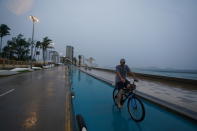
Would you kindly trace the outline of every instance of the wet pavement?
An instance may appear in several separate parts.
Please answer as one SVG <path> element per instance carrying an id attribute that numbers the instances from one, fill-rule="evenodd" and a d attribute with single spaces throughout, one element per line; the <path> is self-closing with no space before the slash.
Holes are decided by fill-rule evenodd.
<path id="1" fill-rule="evenodd" d="M 137 84 L 137 88 L 136 90 L 140 92 L 148 95 L 171 104 L 181 108 L 191 115 L 193 115 L 196 119 L 197 117 L 197 89 L 196 85 L 179 84 L 175 83 L 166 82 L 155 80 L 143 79 L 139 79 L 139 81 Z M 80 69 L 82 70 L 93 75 L 98 77 L 114 85 L 115 77 L 115 73 L 105 71 L 101 70 L 94 69 L 90 70 L 86 70 L 83 68 Z M 128 78 L 131 80 L 132 82 L 132 78 Z"/>
<path id="2" fill-rule="evenodd" d="M 65 79 L 65 69 L 64 65 L 59 67 L 56 67 L 49 69 L 25 73 L 7 77 L 0 78 L 0 131 L 19 131 L 23 130 L 34 131 L 65 131 L 65 107 L 66 91 L 65 84 L 66 86 Z"/>

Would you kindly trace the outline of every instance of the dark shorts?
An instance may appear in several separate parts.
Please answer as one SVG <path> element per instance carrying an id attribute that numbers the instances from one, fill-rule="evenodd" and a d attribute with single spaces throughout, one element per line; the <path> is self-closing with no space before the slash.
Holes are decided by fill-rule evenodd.
<path id="1" fill-rule="evenodd" d="M 130 81 L 126 80 L 125 83 L 121 82 L 121 81 L 116 83 L 116 88 L 121 89 L 125 87 L 127 87 L 128 84 L 130 84 Z"/>

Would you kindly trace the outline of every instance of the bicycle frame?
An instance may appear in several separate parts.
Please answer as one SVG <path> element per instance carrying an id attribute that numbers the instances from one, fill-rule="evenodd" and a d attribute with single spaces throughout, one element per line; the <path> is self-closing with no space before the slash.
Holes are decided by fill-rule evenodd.
<path id="1" fill-rule="evenodd" d="M 122 89 L 124 93 L 122 95 L 122 101 L 123 103 L 128 99 L 133 97 L 134 96 L 136 95 L 133 93 L 133 90 L 130 90 L 126 88 L 124 88 Z M 135 79 L 132 84 L 132 86 L 133 84 L 135 88 L 136 87 L 135 83 Z M 118 91 L 119 93 L 119 90 L 117 87 Z M 117 92 L 116 96 L 118 94 Z M 135 103 L 136 103 L 136 102 L 135 101 Z"/>
<path id="2" fill-rule="evenodd" d="M 134 96 L 136 95 L 133 93 L 133 90 L 123 89 L 124 94 L 123 92 L 122 96 L 126 98 L 123 98 L 123 103 L 128 99 L 133 97 Z M 133 83 L 134 86 L 137 86 L 135 84 L 135 80 Z M 136 102 L 135 101 L 135 103 L 136 103 Z"/>

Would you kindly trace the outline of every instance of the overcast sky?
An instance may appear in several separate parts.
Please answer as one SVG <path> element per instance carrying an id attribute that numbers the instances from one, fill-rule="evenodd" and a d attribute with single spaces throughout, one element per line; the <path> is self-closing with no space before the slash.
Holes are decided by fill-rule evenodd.
<path id="1" fill-rule="evenodd" d="M 65 56 L 66 45 L 70 45 L 74 46 L 75 55 L 81 54 L 87 57 L 91 56 L 96 59 L 96 63 L 102 66 L 113 66 L 119 63 L 119 59 L 123 57 L 126 58 L 127 64 L 133 67 L 154 67 L 167 68 L 190 69 L 197 69 L 197 0 L 0 0 L 0 24 L 7 24 L 11 29 L 11 36 L 6 36 L 4 40 L 5 45 L 6 40 L 20 33 L 24 34 L 26 38 L 31 37 L 32 29 L 32 24 L 28 17 L 30 15 L 37 16 L 41 21 L 35 25 L 35 39 L 40 41 L 43 37 L 47 36 L 53 40 L 55 44 L 55 49 L 60 53 L 62 52 Z"/>

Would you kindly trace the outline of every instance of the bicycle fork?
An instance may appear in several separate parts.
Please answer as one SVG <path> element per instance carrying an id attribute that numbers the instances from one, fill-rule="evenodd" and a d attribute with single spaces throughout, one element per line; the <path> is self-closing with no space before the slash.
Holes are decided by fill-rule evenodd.
<path id="1" fill-rule="evenodd" d="M 137 109 L 137 104 L 135 98 L 131 97 L 131 105 L 133 109 Z"/>

